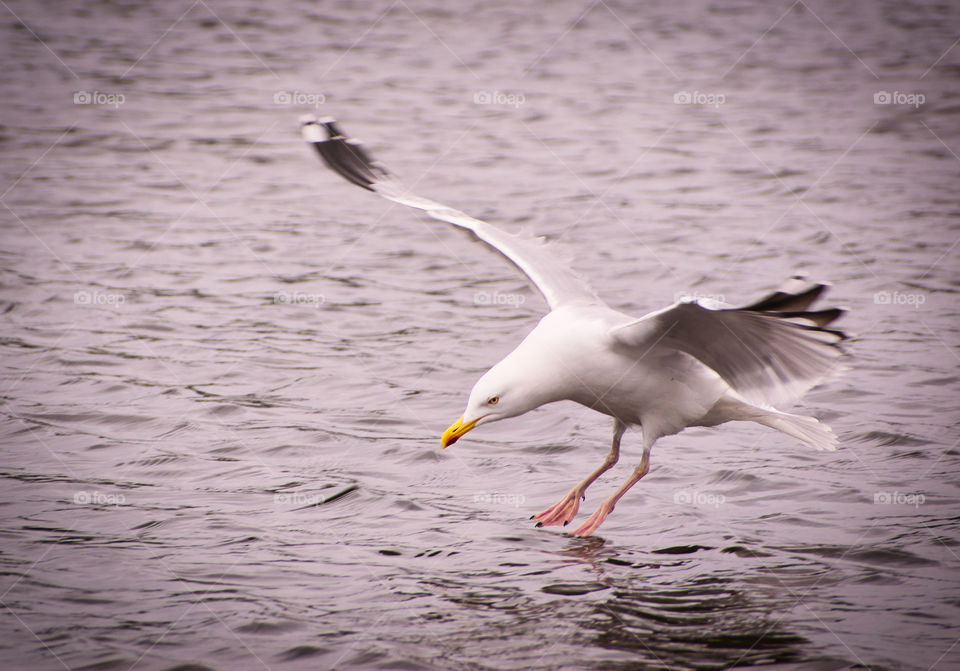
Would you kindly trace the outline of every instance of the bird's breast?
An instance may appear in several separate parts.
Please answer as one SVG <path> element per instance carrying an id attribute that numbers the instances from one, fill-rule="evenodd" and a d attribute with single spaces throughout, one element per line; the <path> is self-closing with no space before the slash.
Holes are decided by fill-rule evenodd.
<path id="1" fill-rule="evenodd" d="M 598 357 L 577 372 L 570 386 L 574 391 L 571 400 L 630 424 L 641 424 L 643 417 L 657 416 L 668 425 L 685 426 L 705 415 L 726 389 L 726 385 L 713 371 L 688 355 L 674 350 L 654 349 L 640 357 L 631 357 L 612 351 Z"/>

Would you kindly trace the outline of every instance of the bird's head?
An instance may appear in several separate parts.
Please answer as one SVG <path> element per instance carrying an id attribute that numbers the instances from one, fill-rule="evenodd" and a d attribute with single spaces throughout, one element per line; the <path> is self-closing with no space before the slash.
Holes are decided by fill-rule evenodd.
<path id="1" fill-rule="evenodd" d="M 445 431 L 442 437 L 442 447 L 447 447 L 478 425 L 520 415 L 538 406 L 526 389 L 525 380 L 505 361 L 492 368 L 480 378 L 471 391 L 466 409 L 461 417 Z"/>
<path id="2" fill-rule="evenodd" d="M 452 445 L 465 433 L 478 425 L 520 415 L 530 410 L 523 401 L 522 386 L 514 382 L 505 367 L 501 363 L 488 370 L 474 385 L 462 416 L 444 432 L 441 442 L 444 447 Z"/>
<path id="3" fill-rule="evenodd" d="M 569 397 L 570 381 L 564 371 L 566 367 L 557 365 L 557 339 L 566 337 L 566 331 L 553 328 L 548 321 L 554 313 L 550 313 L 538 325 L 511 353 L 485 373 L 474 386 L 470 394 L 466 408 L 462 416 L 443 433 L 442 446 L 447 447 L 478 425 L 521 415 L 542 405 Z"/>

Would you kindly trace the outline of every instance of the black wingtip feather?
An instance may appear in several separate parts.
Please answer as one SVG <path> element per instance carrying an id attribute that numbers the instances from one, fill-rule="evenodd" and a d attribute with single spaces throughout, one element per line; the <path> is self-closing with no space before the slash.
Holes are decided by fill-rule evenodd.
<path id="1" fill-rule="evenodd" d="M 808 311 L 778 312 L 777 315 L 786 318 L 807 320 L 812 322 L 818 327 L 822 328 L 827 326 L 841 317 L 846 311 L 840 308 L 829 308 L 824 310 Z"/>
<path id="2" fill-rule="evenodd" d="M 324 128 L 326 139 L 311 142 L 322 159 L 328 167 L 350 182 L 368 190 L 374 190 L 373 185 L 389 176 L 388 171 L 371 157 L 359 143 L 346 137 L 333 119 L 321 121 L 312 119 L 303 123 L 304 126 L 314 125 Z"/>
<path id="3" fill-rule="evenodd" d="M 837 343 L 849 339 L 843 330 L 825 328 L 845 314 L 846 310 L 839 308 L 829 308 L 818 310 L 809 309 L 825 292 L 830 286 L 823 284 L 815 284 L 802 292 L 777 291 L 750 305 L 734 310 L 757 312 L 793 321 L 799 327 L 829 334 L 839 339 Z M 798 276 L 792 279 L 803 279 Z"/>
<path id="4" fill-rule="evenodd" d="M 740 309 L 761 312 L 805 311 L 827 290 L 828 286 L 824 284 L 816 284 L 801 293 L 792 293 L 781 291 L 777 291 L 750 305 L 746 306 Z"/>

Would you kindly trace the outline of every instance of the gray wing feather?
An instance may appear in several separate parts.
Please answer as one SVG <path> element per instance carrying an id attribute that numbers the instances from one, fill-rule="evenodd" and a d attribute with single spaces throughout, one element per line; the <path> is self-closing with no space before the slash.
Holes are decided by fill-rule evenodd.
<path id="1" fill-rule="evenodd" d="M 824 328 L 842 315 L 843 311 L 836 308 L 816 311 L 788 309 L 797 307 L 805 308 L 823 292 L 824 285 L 815 285 L 814 289 L 797 295 L 795 300 L 778 296 L 776 302 L 769 298 L 743 309 L 710 309 L 693 302 L 678 303 L 611 330 L 610 335 L 615 344 L 645 352 L 654 347 L 667 347 L 682 351 L 696 358 L 719 374 L 733 389 L 750 402 L 772 406 L 797 398 L 832 372 L 844 352 L 840 344 L 846 337 L 842 331 Z M 785 312 L 774 308 L 788 308 Z"/>

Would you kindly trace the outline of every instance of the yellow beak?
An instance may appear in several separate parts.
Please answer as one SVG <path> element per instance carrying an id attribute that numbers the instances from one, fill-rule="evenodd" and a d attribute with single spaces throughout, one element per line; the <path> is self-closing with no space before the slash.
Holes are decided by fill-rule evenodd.
<path id="1" fill-rule="evenodd" d="M 442 447 L 445 448 L 454 443 L 461 437 L 473 428 L 479 420 L 479 418 L 466 423 L 463 422 L 463 416 L 462 416 L 444 432 L 441 439 Z"/>

